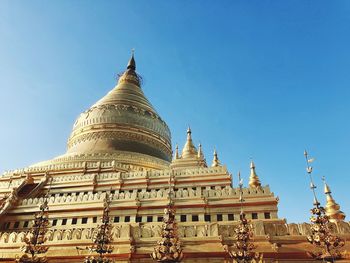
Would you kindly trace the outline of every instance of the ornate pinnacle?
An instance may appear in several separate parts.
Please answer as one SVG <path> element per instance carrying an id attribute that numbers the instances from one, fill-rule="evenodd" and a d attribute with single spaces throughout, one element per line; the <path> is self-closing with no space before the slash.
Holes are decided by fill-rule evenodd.
<path id="1" fill-rule="evenodd" d="M 105 256 L 105 254 L 111 254 L 114 248 L 110 245 L 113 240 L 111 230 L 112 232 L 112 225 L 111 220 L 109 216 L 110 206 L 111 200 L 108 194 L 106 192 L 106 196 L 104 200 L 103 213 L 101 219 L 101 225 L 97 226 L 97 231 L 93 238 L 93 244 L 87 248 L 89 251 L 94 252 L 100 254 L 96 257 L 92 256 L 85 258 L 84 263 L 110 263 L 114 261 Z"/>
<path id="2" fill-rule="evenodd" d="M 310 188 L 312 191 L 314 199 L 314 204 L 317 208 L 320 204 L 317 198 L 315 190 L 317 188 L 313 181 L 312 177 L 313 167 L 309 164 L 312 163 L 314 160 L 314 158 L 309 158 L 308 152 L 305 149 L 304 154 L 306 162 L 306 170 L 309 176 L 310 184 Z"/>
<path id="3" fill-rule="evenodd" d="M 220 161 L 219 161 L 216 149 L 214 149 L 213 157 L 212 166 L 212 167 L 216 167 L 220 166 Z"/>
<path id="4" fill-rule="evenodd" d="M 254 236 L 251 224 L 248 221 L 243 210 L 243 201 L 244 203 L 243 194 L 243 184 L 239 171 L 238 175 L 240 194 L 239 200 L 241 204 L 241 211 L 240 216 L 239 223 L 234 230 L 235 232 L 235 236 L 236 240 L 233 244 L 231 249 L 226 245 L 224 247 L 234 261 L 234 262 L 243 263 L 263 262 L 263 255 L 253 251 L 257 247 L 251 242 Z"/>
<path id="5" fill-rule="evenodd" d="M 187 129 L 187 140 L 190 140 L 191 138 L 191 130 L 190 125 Z"/>
<path id="6" fill-rule="evenodd" d="M 340 212 L 340 207 L 333 198 L 331 193 L 332 193 L 330 188 L 326 182 L 324 176 L 322 179 L 324 183 L 324 192 L 326 196 L 327 203 L 326 204 L 325 210 L 326 214 L 329 218 L 329 221 L 333 222 L 342 221 L 345 219 L 345 215 L 341 210 Z"/>
<path id="7" fill-rule="evenodd" d="M 340 249 L 345 245 L 345 241 L 339 237 L 334 235 L 331 233 L 332 227 L 330 224 L 329 218 L 326 214 L 326 210 L 322 207 L 317 199 L 315 191 L 316 187 L 312 179 L 312 168 L 310 164 L 314 159 L 308 157 L 308 154 L 305 150 L 304 155 L 306 159 L 306 163 L 307 167 L 306 170 L 309 176 L 310 182 L 310 189 L 312 190 L 314 198 L 314 202 L 313 203 L 314 207 L 310 210 L 312 215 L 310 218 L 311 224 L 311 234 L 306 237 L 308 241 L 316 247 L 312 252 L 307 253 L 314 258 L 319 260 L 323 260 L 327 262 L 334 262 L 335 259 L 341 258 L 341 254 Z M 330 194 L 330 188 L 325 184 L 325 189 L 328 194 Z"/>
<path id="8" fill-rule="evenodd" d="M 250 173 L 249 182 L 249 186 L 253 188 L 257 188 L 261 187 L 261 183 L 259 178 L 257 174 L 256 173 L 255 169 L 255 165 L 253 161 L 251 161 L 250 168 L 251 172 Z"/>
<path id="9" fill-rule="evenodd" d="M 136 63 L 134 57 L 134 51 L 136 50 L 132 49 L 132 54 L 127 66 L 127 69 L 130 69 L 134 71 L 136 70 Z"/>
<path id="10" fill-rule="evenodd" d="M 188 127 L 187 132 L 187 137 L 186 142 L 183 148 L 181 157 L 184 158 L 188 158 L 197 157 L 198 154 L 196 149 L 194 145 L 193 144 L 191 135 L 191 131 L 190 127 Z"/>
<path id="11" fill-rule="evenodd" d="M 46 253 L 48 251 L 49 247 L 45 245 L 47 239 L 45 236 L 49 227 L 48 199 L 50 190 L 50 187 L 45 197 L 43 203 L 39 205 L 40 212 L 35 213 L 32 227 L 25 237 L 23 239 L 25 245 L 20 248 L 25 254 L 20 257 L 21 258 L 16 258 L 16 262 L 21 263 L 44 263 L 48 262 L 46 257 L 39 257 L 38 255 Z"/>
<path id="12" fill-rule="evenodd" d="M 201 158 L 205 157 L 203 156 L 202 147 L 201 143 L 199 143 L 198 148 L 198 156 L 196 157 Z"/>
<path id="13" fill-rule="evenodd" d="M 163 223 L 161 238 L 157 243 L 151 256 L 152 259 L 158 262 L 162 262 L 171 263 L 180 262 L 183 258 L 183 254 L 180 242 L 179 241 L 177 231 L 177 225 L 175 221 L 175 212 L 176 212 L 172 198 L 172 175 L 169 181 L 169 189 L 168 202 L 167 206 L 164 210 Z"/>
<path id="14" fill-rule="evenodd" d="M 174 159 L 174 160 L 179 159 L 179 153 L 178 148 L 178 144 L 176 144 L 175 152 Z"/>
<path id="15" fill-rule="evenodd" d="M 128 62 L 126 71 L 125 71 L 122 73 L 118 74 L 119 79 L 118 80 L 118 84 L 124 83 L 125 82 L 134 84 L 139 87 L 141 86 L 142 82 L 142 77 L 136 73 L 136 64 L 134 56 L 134 50 L 132 50 L 131 58 L 130 58 Z"/>
<path id="16" fill-rule="evenodd" d="M 198 151 L 197 158 L 199 162 L 200 165 L 206 167 L 207 167 L 206 160 L 203 152 L 201 143 L 199 143 L 198 147 Z"/>
<path id="17" fill-rule="evenodd" d="M 328 216 L 326 214 L 325 210 L 322 206 L 318 206 L 314 205 L 316 206 L 310 210 L 312 215 L 310 218 L 311 224 L 311 234 L 306 237 L 308 241 L 316 247 L 312 252 L 307 253 L 314 258 L 319 260 L 323 260 L 327 262 L 334 262 L 335 259 L 341 259 L 341 253 L 340 249 L 345 245 L 345 241 L 341 238 L 331 233 L 332 227 L 330 224 Z"/>

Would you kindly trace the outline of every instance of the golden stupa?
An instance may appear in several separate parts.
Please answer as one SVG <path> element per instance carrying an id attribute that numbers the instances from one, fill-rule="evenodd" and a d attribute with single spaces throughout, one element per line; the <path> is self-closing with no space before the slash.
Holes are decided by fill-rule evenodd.
<path id="1" fill-rule="evenodd" d="M 73 125 L 73 129 L 67 144 L 67 153 L 47 162 L 42 162 L 34 166 L 42 166 L 74 161 L 79 162 L 89 160 L 110 160 L 115 162 L 117 166 L 133 167 L 132 170 L 156 169 L 162 169 L 166 168 L 171 160 L 171 135 L 167 124 L 163 121 L 145 96 L 141 88 L 141 79 L 136 72 L 136 64 L 133 54 L 126 70 L 119 78 L 117 85 L 107 94 L 79 116 Z"/>
<path id="2" fill-rule="evenodd" d="M 137 73 L 133 54 L 125 71 L 120 75 L 117 85 L 106 95 L 78 117 L 68 140 L 66 153 L 51 160 L 41 162 L 25 168 L 6 172 L 0 177 L 1 221 L 0 244 L 0 262 L 12 262 L 22 254 L 20 249 L 32 226 L 33 215 L 38 212 L 42 202 L 47 203 L 50 225 L 43 240 L 48 250 L 44 253 L 48 262 L 83 262 L 86 257 L 96 256 L 87 250 L 77 248 L 91 247 L 104 210 L 104 202 L 107 194 L 110 201 L 108 209 L 111 220 L 111 249 L 108 258 L 117 262 L 152 262 L 151 254 L 162 235 L 164 211 L 168 204 L 169 178 L 173 178 L 172 183 L 173 194 L 172 205 L 175 214 L 177 237 L 180 243 L 184 262 L 227 262 L 229 256 L 225 248 L 235 243 L 235 230 L 242 208 L 254 232 L 254 242 L 257 252 L 263 253 L 265 262 L 309 262 L 310 258 L 307 253 L 313 247 L 305 240 L 311 228 L 309 223 L 288 223 L 278 216 L 278 200 L 268 185 L 264 185 L 255 172 L 255 165 L 252 161 L 248 187 L 243 188 L 245 203 L 239 204 L 240 189 L 234 185 L 231 176 L 225 165 L 221 163 L 215 149 L 212 165 L 208 167 L 201 144 L 197 148 L 193 142 L 191 128 L 187 129 L 187 138 L 181 153 L 177 147 L 172 155 L 170 130 L 145 96 L 141 87 L 141 78 Z M 339 213 L 334 222 L 336 231 L 346 240 L 350 240 L 350 226 Z M 335 202 L 331 204 L 330 190 L 327 190 L 330 216 L 340 209 Z"/>

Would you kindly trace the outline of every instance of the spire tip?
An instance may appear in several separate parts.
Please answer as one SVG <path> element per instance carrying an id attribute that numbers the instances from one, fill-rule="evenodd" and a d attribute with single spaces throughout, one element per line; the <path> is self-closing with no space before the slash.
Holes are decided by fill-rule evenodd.
<path id="1" fill-rule="evenodd" d="M 214 148 L 213 156 L 212 167 L 217 167 L 221 165 L 217 154 L 216 148 Z"/>
<path id="2" fill-rule="evenodd" d="M 136 64 L 134 56 L 135 49 L 133 48 L 131 51 L 131 58 L 129 60 L 127 67 L 127 69 L 130 69 L 134 71 L 136 70 Z"/>

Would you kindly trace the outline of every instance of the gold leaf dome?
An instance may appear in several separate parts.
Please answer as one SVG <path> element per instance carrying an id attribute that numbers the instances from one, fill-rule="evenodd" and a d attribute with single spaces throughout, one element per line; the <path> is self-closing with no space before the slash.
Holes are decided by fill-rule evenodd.
<path id="1" fill-rule="evenodd" d="M 125 71 L 119 78 L 117 85 L 106 95 L 87 110 L 80 114 L 75 123 L 67 144 L 67 154 L 110 153 L 123 152 L 143 154 L 166 161 L 171 161 L 171 136 L 170 131 L 166 123 L 162 120 L 144 94 L 141 88 L 140 78 L 136 71 L 136 64 L 133 54 Z"/>

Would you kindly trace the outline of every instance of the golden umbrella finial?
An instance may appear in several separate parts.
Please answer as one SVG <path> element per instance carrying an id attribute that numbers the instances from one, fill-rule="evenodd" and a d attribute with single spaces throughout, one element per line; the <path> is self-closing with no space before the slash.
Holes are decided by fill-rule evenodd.
<path id="1" fill-rule="evenodd" d="M 130 69 L 134 71 L 136 70 L 136 63 L 134 58 L 134 54 L 135 50 L 134 47 L 131 51 L 131 57 L 128 63 L 127 68 L 128 69 Z"/>
<path id="2" fill-rule="evenodd" d="M 188 140 L 191 139 L 191 132 L 192 134 L 190 126 L 188 126 L 187 131 L 187 138 Z"/>

